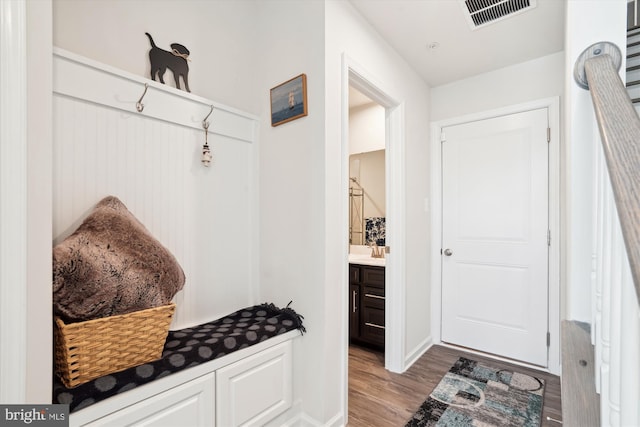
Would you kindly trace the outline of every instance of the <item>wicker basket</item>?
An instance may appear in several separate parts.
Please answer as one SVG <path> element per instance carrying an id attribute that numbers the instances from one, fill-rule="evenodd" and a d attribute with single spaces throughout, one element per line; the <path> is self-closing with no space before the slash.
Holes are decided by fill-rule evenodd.
<path id="1" fill-rule="evenodd" d="M 55 371 L 67 388 L 72 388 L 96 378 L 159 359 L 162 353 L 176 304 L 172 304 L 115 316 L 68 324 L 56 317 L 54 330 L 55 340 Z"/>

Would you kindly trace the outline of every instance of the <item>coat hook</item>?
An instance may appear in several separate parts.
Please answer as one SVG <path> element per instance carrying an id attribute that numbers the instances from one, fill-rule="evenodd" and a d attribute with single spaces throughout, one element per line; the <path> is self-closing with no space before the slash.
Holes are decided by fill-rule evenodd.
<path id="1" fill-rule="evenodd" d="M 202 125 L 205 131 L 205 142 L 203 146 L 201 161 L 204 166 L 208 167 L 211 163 L 213 159 L 213 154 L 212 156 L 211 150 L 208 144 L 208 129 L 210 124 L 207 120 L 213 112 L 214 107 L 211 104 L 211 110 L 203 120 Z"/>
<path id="2" fill-rule="evenodd" d="M 203 120 L 202 125 L 205 130 L 208 130 L 210 123 L 206 120 L 209 118 L 213 111 L 214 107 L 212 104 L 210 107 L 211 108 L 209 113 L 207 115 Z"/>
<path id="3" fill-rule="evenodd" d="M 143 105 L 142 101 L 146 93 L 148 88 L 148 84 L 146 83 L 143 85 L 145 86 L 144 91 L 140 98 L 136 104 L 136 108 L 138 112 L 142 112 L 144 108 L 144 103 Z"/>

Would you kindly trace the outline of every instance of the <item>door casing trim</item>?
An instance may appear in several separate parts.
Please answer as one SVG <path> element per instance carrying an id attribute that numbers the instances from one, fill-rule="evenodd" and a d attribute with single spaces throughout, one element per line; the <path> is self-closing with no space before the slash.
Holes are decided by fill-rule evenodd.
<path id="1" fill-rule="evenodd" d="M 430 167 L 431 173 L 431 222 L 430 226 L 432 239 L 431 244 L 431 332 L 434 343 L 442 344 L 441 336 L 442 314 L 441 308 L 442 296 L 441 284 L 442 274 L 441 262 L 442 232 L 442 167 L 440 134 L 443 127 L 456 125 L 543 108 L 547 108 L 551 139 L 549 149 L 549 224 L 551 235 L 549 254 L 548 330 L 550 334 L 550 344 L 548 350 L 548 364 L 547 371 L 557 375 L 561 373 L 560 360 L 560 305 L 561 301 L 560 284 L 560 247 L 561 243 L 560 216 L 560 100 L 558 96 L 528 102 L 437 121 L 431 123 L 431 141 L 430 145 L 431 161 Z"/>

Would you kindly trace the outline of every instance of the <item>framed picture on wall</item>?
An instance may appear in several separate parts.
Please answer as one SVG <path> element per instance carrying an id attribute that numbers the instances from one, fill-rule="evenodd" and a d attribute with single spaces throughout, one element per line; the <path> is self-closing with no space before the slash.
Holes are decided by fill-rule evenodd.
<path id="1" fill-rule="evenodd" d="M 274 127 L 301 117 L 307 116 L 307 98 L 306 77 L 305 73 L 300 75 L 289 80 L 271 89 L 270 93 L 271 99 L 271 123 Z"/>

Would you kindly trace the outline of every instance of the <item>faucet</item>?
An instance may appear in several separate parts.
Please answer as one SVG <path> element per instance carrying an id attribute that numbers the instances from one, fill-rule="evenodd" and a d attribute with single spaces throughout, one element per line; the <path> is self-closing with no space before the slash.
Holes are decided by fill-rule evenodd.
<path id="1" fill-rule="evenodd" d="M 371 257 L 374 258 L 384 258 L 384 247 L 379 247 L 376 242 L 374 242 L 370 244 L 371 250 L 372 248 Z"/>

